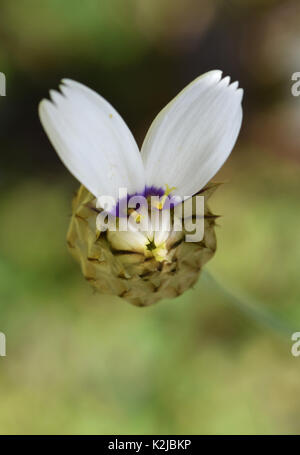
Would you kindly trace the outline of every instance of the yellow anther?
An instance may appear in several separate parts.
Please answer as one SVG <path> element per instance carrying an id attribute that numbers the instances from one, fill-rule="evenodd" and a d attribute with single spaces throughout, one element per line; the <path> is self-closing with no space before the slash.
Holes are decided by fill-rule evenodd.
<path id="1" fill-rule="evenodd" d="M 162 244 L 152 250 L 152 253 L 154 257 L 157 262 L 162 262 L 166 259 L 168 251 L 166 247 L 166 243 L 164 241 Z"/>
<path id="2" fill-rule="evenodd" d="M 172 187 L 170 188 L 168 184 L 166 184 L 166 188 L 165 195 L 168 196 L 169 196 L 170 193 L 174 190 L 176 190 L 176 187 Z"/>
<path id="3" fill-rule="evenodd" d="M 130 216 L 132 216 L 137 224 L 139 224 L 141 221 L 145 216 L 146 215 L 143 215 L 134 210 L 130 213 Z"/>
<path id="4" fill-rule="evenodd" d="M 166 189 L 159 203 L 157 203 L 156 207 L 158 210 L 162 210 L 164 205 L 167 198 L 170 194 L 172 191 L 176 189 L 176 187 L 172 187 L 170 188 L 168 184 L 165 184 L 166 188 Z"/>

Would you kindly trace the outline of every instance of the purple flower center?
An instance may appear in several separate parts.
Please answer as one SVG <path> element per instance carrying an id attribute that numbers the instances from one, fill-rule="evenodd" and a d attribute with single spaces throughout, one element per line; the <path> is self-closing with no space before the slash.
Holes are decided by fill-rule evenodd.
<path id="1" fill-rule="evenodd" d="M 125 197 L 119 200 L 118 201 L 115 207 L 112 211 L 112 215 L 119 217 L 123 217 L 128 216 L 128 203 L 131 198 L 142 196 L 145 200 L 149 200 L 151 196 L 156 196 L 160 198 L 165 195 L 165 190 L 162 188 L 158 188 L 154 186 L 146 186 L 143 192 L 138 192 L 131 194 L 129 194 Z M 137 197 L 137 201 L 131 200 L 137 204 L 132 209 L 139 209 L 143 202 L 142 199 L 140 204 Z M 170 205 L 175 205 L 171 203 Z"/>

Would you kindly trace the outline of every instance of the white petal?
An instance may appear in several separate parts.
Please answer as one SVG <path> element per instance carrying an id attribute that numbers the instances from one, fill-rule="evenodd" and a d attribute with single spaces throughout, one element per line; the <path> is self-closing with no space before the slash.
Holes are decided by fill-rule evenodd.
<path id="1" fill-rule="evenodd" d="M 168 239 L 172 233 L 167 217 L 160 219 L 160 223 L 157 227 L 153 220 L 146 211 L 142 218 L 146 224 L 142 222 L 138 223 L 135 222 L 135 217 L 131 215 L 128 220 L 128 228 L 126 231 L 112 230 L 108 229 L 107 234 L 108 240 L 115 249 L 138 252 L 151 255 L 147 249 L 147 245 L 151 242 L 154 242 L 156 248 L 162 246 Z"/>
<path id="2" fill-rule="evenodd" d="M 107 230 L 107 237 L 112 247 L 118 250 L 131 251 L 140 253 L 144 253 L 146 249 L 146 245 L 149 243 L 149 239 L 147 237 L 145 233 L 137 231 L 113 231 Z"/>
<path id="3" fill-rule="evenodd" d="M 53 102 L 44 99 L 39 105 L 39 113 L 42 124 L 51 142 L 64 164 L 75 177 L 92 193 L 97 197 L 103 195 L 112 196 L 117 199 L 119 187 L 127 187 L 128 194 L 143 191 L 145 184 L 144 170 L 141 156 L 136 143 L 129 129 L 121 117 L 109 103 L 94 91 L 77 82 L 65 79 L 60 87 L 62 93 L 51 90 L 50 94 Z"/>
<path id="4" fill-rule="evenodd" d="M 202 188 L 216 173 L 228 157 L 236 141 L 242 121 L 242 112 L 241 103 L 243 91 L 237 88 L 237 83 L 229 85 L 230 80 L 228 77 L 221 80 L 222 72 L 217 70 L 202 75 L 190 84 L 173 99 L 158 115 L 153 122 L 147 134 L 142 147 L 142 155 L 145 166 L 147 184 L 165 188 L 166 184 L 177 189 L 171 193 L 183 197 L 193 195 Z"/>

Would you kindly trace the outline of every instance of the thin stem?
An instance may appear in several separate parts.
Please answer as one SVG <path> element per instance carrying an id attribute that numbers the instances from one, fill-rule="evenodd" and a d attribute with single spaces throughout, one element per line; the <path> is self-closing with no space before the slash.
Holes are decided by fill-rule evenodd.
<path id="1" fill-rule="evenodd" d="M 265 309 L 261 303 L 252 298 L 241 294 L 241 292 L 232 290 L 228 287 L 222 284 L 220 280 L 215 278 L 206 268 L 202 274 L 202 275 L 213 288 L 218 290 L 235 307 L 240 311 L 250 317 L 261 325 L 266 326 L 286 337 L 286 336 L 290 337 L 297 330 L 294 329 L 286 323 L 277 318 L 277 316 L 270 311 Z"/>

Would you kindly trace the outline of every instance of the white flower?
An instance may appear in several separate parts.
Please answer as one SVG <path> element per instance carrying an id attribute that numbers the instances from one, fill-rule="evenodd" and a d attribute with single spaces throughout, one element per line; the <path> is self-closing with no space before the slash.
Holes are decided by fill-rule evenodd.
<path id="1" fill-rule="evenodd" d="M 242 120 L 241 102 L 243 94 L 237 82 L 230 84 L 230 77 L 222 78 L 222 71 L 215 70 L 198 77 L 176 96 L 156 117 L 147 133 L 140 152 L 132 134 L 122 118 L 108 102 L 94 91 L 79 83 L 65 78 L 60 88 L 61 92 L 50 91 L 52 101 L 42 100 L 39 107 L 39 115 L 44 128 L 52 144 L 65 165 L 76 178 L 97 198 L 104 195 L 113 197 L 117 200 L 120 188 L 127 188 L 128 193 L 146 195 L 168 193 L 170 188 L 173 194 L 183 198 L 192 196 L 205 186 L 221 167 L 231 152 L 238 136 Z M 145 248 L 150 239 L 146 234 L 139 243 L 137 233 L 128 232 L 126 241 L 124 232 L 123 240 L 131 245 L 136 241 Z M 155 247 L 162 247 L 166 240 L 166 235 L 153 235 Z M 155 237 L 160 238 L 160 243 L 155 241 Z M 113 238 L 117 243 L 121 239 Z"/>

